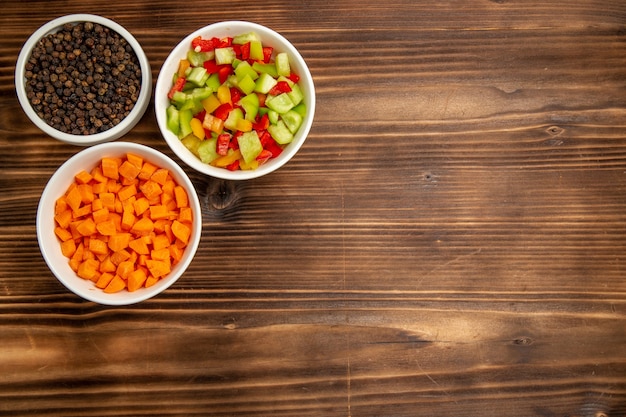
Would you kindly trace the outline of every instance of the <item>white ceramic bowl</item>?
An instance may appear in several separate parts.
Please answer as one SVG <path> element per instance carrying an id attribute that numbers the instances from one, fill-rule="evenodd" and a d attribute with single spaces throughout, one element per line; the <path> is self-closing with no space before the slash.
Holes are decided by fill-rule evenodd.
<path id="1" fill-rule="evenodd" d="M 164 138 L 175 154 L 183 161 L 191 167 L 200 172 L 213 177 L 231 180 L 242 180 L 256 178 L 272 172 L 284 165 L 297 153 L 307 137 L 313 122 L 316 102 L 314 85 L 312 76 L 303 58 L 297 50 L 286 38 L 274 31 L 262 25 L 243 21 L 226 21 L 209 25 L 198 30 L 189 35 L 176 46 L 169 55 L 162 66 L 156 83 L 155 94 L 155 110 L 158 124 Z M 172 77 L 176 73 L 180 60 L 186 57 L 187 52 L 191 47 L 191 40 L 198 36 L 205 38 L 216 38 L 231 37 L 250 32 L 255 32 L 261 39 L 262 43 L 273 47 L 275 52 L 285 52 L 289 54 L 290 64 L 300 78 L 299 84 L 304 93 L 307 112 L 302 124 L 291 143 L 287 145 L 282 153 L 254 170 L 245 170 L 231 171 L 203 163 L 191 152 L 185 147 L 177 136 L 167 129 L 166 122 L 166 110 L 169 104 L 167 94 L 172 85 Z"/>
<path id="2" fill-rule="evenodd" d="M 38 207 L 36 222 L 37 237 L 41 252 L 49 268 L 61 283 L 74 293 L 87 300 L 106 305 L 124 305 L 136 303 L 155 296 L 169 287 L 183 274 L 194 257 L 201 238 L 202 224 L 200 203 L 192 183 L 180 166 L 167 156 L 153 148 L 133 143 L 120 141 L 96 145 L 85 149 L 70 158 L 53 174 L 43 192 Z M 168 169 L 177 183 L 186 189 L 193 214 L 192 234 L 181 261 L 175 265 L 169 275 L 161 279 L 154 286 L 139 289 L 133 292 L 123 291 L 110 294 L 96 287 L 93 282 L 81 278 L 70 268 L 68 259 L 62 254 L 60 243 L 54 232 L 55 227 L 54 210 L 56 200 L 65 193 L 77 174 L 83 169 L 89 171 L 99 163 L 104 156 L 124 156 L 128 152 L 141 156 L 146 160 L 160 167 Z"/>
<path id="3" fill-rule="evenodd" d="M 125 28 L 113 21 L 100 16 L 87 14 L 74 14 L 60 17 L 49 22 L 41 27 L 31 35 L 22 48 L 17 60 L 15 72 L 15 87 L 19 101 L 25 113 L 32 122 L 43 131 L 50 136 L 64 142 L 81 146 L 86 146 L 115 140 L 126 134 L 137 124 L 144 114 L 149 104 L 152 91 L 152 78 L 150 65 L 148 59 L 140 45 L 137 41 Z M 36 44 L 47 35 L 58 32 L 67 23 L 76 23 L 80 22 L 93 22 L 109 28 L 116 32 L 130 44 L 138 58 L 142 75 L 140 91 L 138 99 L 130 113 L 117 125 L 106 131 L 91 135 L 75 135 L 63 132 L 52 127 L 36 114 L 27 96 L 25 82 L 25 66 L 29 59 Z"/>

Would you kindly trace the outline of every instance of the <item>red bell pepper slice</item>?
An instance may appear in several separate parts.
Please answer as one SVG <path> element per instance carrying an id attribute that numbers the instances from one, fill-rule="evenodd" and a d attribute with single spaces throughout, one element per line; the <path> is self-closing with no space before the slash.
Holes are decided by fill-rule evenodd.
<path id="1" fill-rule="evenodd" d="M 227 119 L 230 112 L 233 108 L 231 104 L 229 103 L 223 103 L 213 111 L 213 116 L 225 121 Z"/>
<path id="2" fill-rule="evenodd" d="M 260 154 L 256 157 L 256 160 L 261 164 L 265 163 L 268 160 L 273 156 L 272 152 L 266 149 L 263 149 Z"/>
<path id="3" fill-rule="evenodd" d="M 242 93 L 239 89 L 235 87 L 231 87 L 230 90 L 231 97 L 231 101 L 235 107 L 237 104 L 241 98 L 242 97 Z"/>
<path id="4" fill-rule="evenodd" d="M 229 147 L 231 148 L 229 149 L 238 150 L 239 148 L 238 138 L 244 133 L 241 131 L 236 131 L 233 135 L 231 139 Z"/>
<path id="5" fill-rule="evenodd" d="M 292 72 L 291 73 L 288 77 L 292 82 L 297 83 L 300 79 L 300 78 L 296 73 Z"/>
<path id="6" fill-rule="evenodd" d="M 225 83 L 228 78 L 233 72 L 233 67 L 230 65 L 222 65 L 218 72 L 220 84 L 221 84 Z"/>
<path id="7" fill-rule="evenodd" d="M 271 136 L 268 131 L 264 131 L 260 138 L 261 143 L 264 149 L 272 153 L 272 157 L 277 157 L 282 153 L 283 149 Z"/>
<path id="8" fill-rule="evenodd" d="M 231 47 L 232 45 L 233 38 L 231 37 L 224 37 L 226 38 L 218 39 L 218 46 L 215 46 L 220 48 Z"/>
<path id="9" fill-rule="evenodd" d="M 206 52 L 213 51 L 219 44 L 219 38 L 204 39 L 199 36 L 192 40 L 192 49 L 197 50 L 199 49 L 200 52 Z"/>
<path id="10" fill-rule="evenodd" d="M 216 151 L 217 153 L 222 156 L 227 155 L 229 147 L 231 140 L 231 138 L 229 134 L 224 133 L 217 136 Z"/>
<path id="11" fill-rule="evenodd" d="M 269 123 L 270 124 L 268 115 L 267 113 L 260 117 L 257 116 L 257 120 L 253 124 L 253 129 L 259 131 L 263 131 L 265 130 L 269 127 Z"/>
<path id="12" fill-rule="evenodd" d="M 244 43 L 246 44 L 241 45 L 241 60 L 248 60 L 250 56 L 250 42 Z"/>
<path id="13" fill-rule="evenodd" d="M 216 64 L 215 60 L 208 60 L 203 63 L 203 67 L 206 69 L 208 74 L 211 74 L 218 73 L 222 66 Z"/>
<path id="14" fill-rule="evenodd" d="M 270 90 L 268 94 L 276 96 L 282 93 L 288 93 L 292 91 L 292 90 L 289 84 L 285 81 L 278 81 L 276 85 Z"/>
<path id="15" fill-rule="evenodd" d="M 240 163 L 240 161 L 239 160 L 235 160 L 234 162 L 226 166 L 227 169 L 231 171 L 235 171 L 239 169 Z"/>
<path id="16" fill-rule="evenodd" d="M 271 47 L 263 47 L 262 49 L 264 57 L 264 63 L 268 63 L 270 62 L 273 51 L 273 48 Z"/>
<path id="17" fill-rule="evenodd" d="M 168 93 L 168 98 L 172 100 L 174 93 L 179 92 L 177 91 L 182 91 L 184 86 L 186 82 L 186 78 L 184 77 L 178 77 Z"/>
<path id="18" fill-rule="evenodd" d="M 196 118 L 200 120 L 200 121 L 204 121 L 205 115 L 206 115 L 206 111 L 205 110 L 201 110 L 200 112 L 194 115 L 194 118 Z"/>

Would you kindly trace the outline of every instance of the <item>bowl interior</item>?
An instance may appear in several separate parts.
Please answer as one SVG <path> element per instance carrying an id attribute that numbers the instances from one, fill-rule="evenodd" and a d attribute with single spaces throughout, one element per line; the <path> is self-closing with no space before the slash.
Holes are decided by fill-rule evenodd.
<path id="1" fill-rule="evenodd" d="M 111 142 L 87 148 L 75 155 L 67 161 L 53 174 L 43 192 L 38 207 L 36 223 L 38 243 L 44 259 L 52 272 L 63 285 L 86 300 L 108 305 L 123 305 L 137 303 L 158 294 L 170 286 L 181 276 L 192 260 L 199 244 L 202 226 L 201 213 L 199 200 L 192 183 L 182 169 L 175 162 L 165 155 L 149 147 L 133 143 L 119 142 Z M 54 208 L 56 200 L 67 191 L 67 189 L 74 180 L 74 176 L 83 169 L 89 171 L 106 156 L 123 156 L 128 152 L 137 154 L 156 165 L 168 169 L 177 183 L 186 189 L 194 216 L 191 238 L 180 262 L 174 266 L 168 276 L 160 280 L 153 286 L 132 292 L 125 291 L 109 294 L 96 287 L 93 282 L 80 278 L 70 267 L 67 258 L 62 254 L 60 244 L 55 234 Z"/>
<path id="2" fill-rule="evenodd" d="M 16 65 L 15 74 L 15 86 L 18 99 L 24 111 L 32 122 L 39 128 L 50 136 L 67 143 L 82 146 L 97 144 L 118 139 L 130 131 L 138 122 L 145 112 L 149 104 L 152 92 L 152 76 L 149 61 L 139 43 L 124 27 L 109 19 L 100 16 L 88 14 L 74 14 L 60 17 L 49 22 L 41 27 L 30 36 L 21 49 Z M 142 74 L 140 95 L 131 112 L 117 125 L 106 131 L 91 135 L 73 135 L 53 128 L 36 114 L 26 94 L 25 77 L 25 66 L 29 59 L 36 44 L 47 35 L 58 32 L 67 23 L 76 23 L 78 22 L 93 22 L 107 27 L 116 32 L 125 39 L 132 47 L 138 59 Z"/>
<path id="3" fill-rule="evenodd" d="M 218 178 L 236 180 L 256 178 L 274 171 L 289 161 L 302 145 L 308 134 L 312 125 L 315 111 L 315 91 L 312 76 L 302 56 L 288 40 L 276 32 L 264 26 L 249 22 L 239 21 L 230 21 L 213 24 L 200 29 L 189 35 L 174 48 L 162 66 L 157 81 L 155 91 L 155 110 L 158 124 L 164 138 L 175 154 L 187 164 L 199 172 Z M 260 37 L 263 43 L 272 46 L 278 52 L 285 52 L 289 54 L 291 66 L 300 77 L 300 86 L 304 92 L 307 114 L 299 130 L 292 141 L 278 157 L 270 160 L 256 169 L 249 171 L 228 171 L 227 169 L 214 167 L 203 163 L 184 146 L 178 137 L 168 130 L 166 124 L 166 110 L 169 104 L 167 94 L 172 84 L 172 78 L 177 70 L 179 61 L 185 57 L 191 45 L 191 40 L 198 36 L 205 38 L 234 36 L 249 32 L 256 32 Z"/>

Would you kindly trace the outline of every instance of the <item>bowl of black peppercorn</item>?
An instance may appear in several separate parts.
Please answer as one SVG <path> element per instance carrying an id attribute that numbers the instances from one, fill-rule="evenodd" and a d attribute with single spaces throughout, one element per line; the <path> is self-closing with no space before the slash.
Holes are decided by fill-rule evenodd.
<path id="1" fill-rule="evenodd" d="M 38 128 L 55 139 L 78 146 L 87 146 L 115 140 L 127 134 L 142 118 L 151 99 L 152 81 L 150 64 L 138 41 L 123 27 L 117 23 L 101 16 L 88 14 L 76 14 L 59 17 L 47 23 L 34 32 L 25 43 L 18 57 L 15 72 L 15 85 L 18 99 L 26 115 Z"/>

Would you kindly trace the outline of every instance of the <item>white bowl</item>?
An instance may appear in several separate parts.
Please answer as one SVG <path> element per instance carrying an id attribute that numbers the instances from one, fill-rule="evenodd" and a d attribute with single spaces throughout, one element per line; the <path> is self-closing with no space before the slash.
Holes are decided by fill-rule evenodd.
<path id="1" fill-rule="evenodd" d="M 165 140 L 176 155 L 189 166 L 202 173 L 214 177 L 231 180 L 242 180 L 256 178 L 272 172 L 284 165 L 294 156 L 303 144 L 311 128 L 314 117 L 316 100 L 313 79 L 309 70 L 303 58 L 297 50 L 286 38 L 274 31 L 262 25 L 243 21 L 227 21 L 209 25 L 198 30 L 189 35 L 174 48 L 165 61 L 161 68 L 156 84 L 154 101 L 157 121 L 160 129 Z M 186 57 L 187 52 L 191 47 L 191 40 L 198 36 L 205 38 L 216 38 L 231 37 L 250 32 L 255 32 L 261 39 L 262 43 L 273 47 L 275 52 L 286 52 L 289 56 L 291 66 L 300 78 L 299 84 L 304 94 L 307 113 L 301 125 L 292 142 L 287 145 L 279 156 L 271 159 L 254 170 L 246 170 L 230 171 L 224 168 L 215 167 L 201 162 L 196 156 L 183 145 L 180 139 L 166 127 L 166 110 L 170 103 L 166 96 L 172 85 L 172 76 L 176 73 L 180 60 Z"/>
<path id="2" fill-rule="evenodd" d="M 17 60 L 15 72 L 15 85 L 18 98 L 25 113 L 34 124 L 48 135 L 61 141 L 75 145 L 86 146 L 111 141 L 119 138 L 126 134 L 137 124 L 144 114 L 149 104 L 152 91 L 152 78 L 150 65 L 148 59 L 140 45 L 137 41 L 125 28 L 111 20 L 100 16 L 88 14 L 74 14 L 60 17 L 49 22 L 41 27 L 31 35 L 23 46 Z M 26 94 L 25 81 L 25 66 L 29 59 L 36 44 L 47 35 L 58 32 L 67 23 L 77 23 L 79 22 L 93 22 L 109 28 L 116 32 L 130 44 L 138 59 L 141 70 L 141 84 L 139 97 L 130 113 L 117 125 L 103 132 L 91 135 L 74 135 L 57 130 L 41 119 L 33 109 Z"/>
<path id="3" fill-rule="evenodd" d="M 43 192 L 39 202 L 36 221 L 37 236 L 40 249 L 45 261 L 52 272 L 62 284 L 77 295 L 87 300 L 106 305 L 125 305 L 140 302 L 156 295 L 168 288 L 183 274 L 194 257 L 201 238 L 202 224 L 200 203 L 192 183 L 180 166 L 167 156 L 152 148 L 137 144 L 120 141 L 101 144 L 86 148 L 69 159 L 53 174 Z M 130 292 L 125 290 L 115 293 L 106 293 L 92 282 L 79 277 L 69 266 L 69 260 L 62 254 L 60 243 L 55 234 L 54 208 L 56 200 L 65 193 L 77 174 L 83 169 L 89 171 L 99 163 L 104 156 L 123 156 L 127 153 L 133 153 L 160 167 L 168 169 L 176 182 L 186 189 L 193 215 L 192 233 L 188 245 L 184 251 L 183 257 L 166 277 L 161 278 L 155 285 Z"/>

